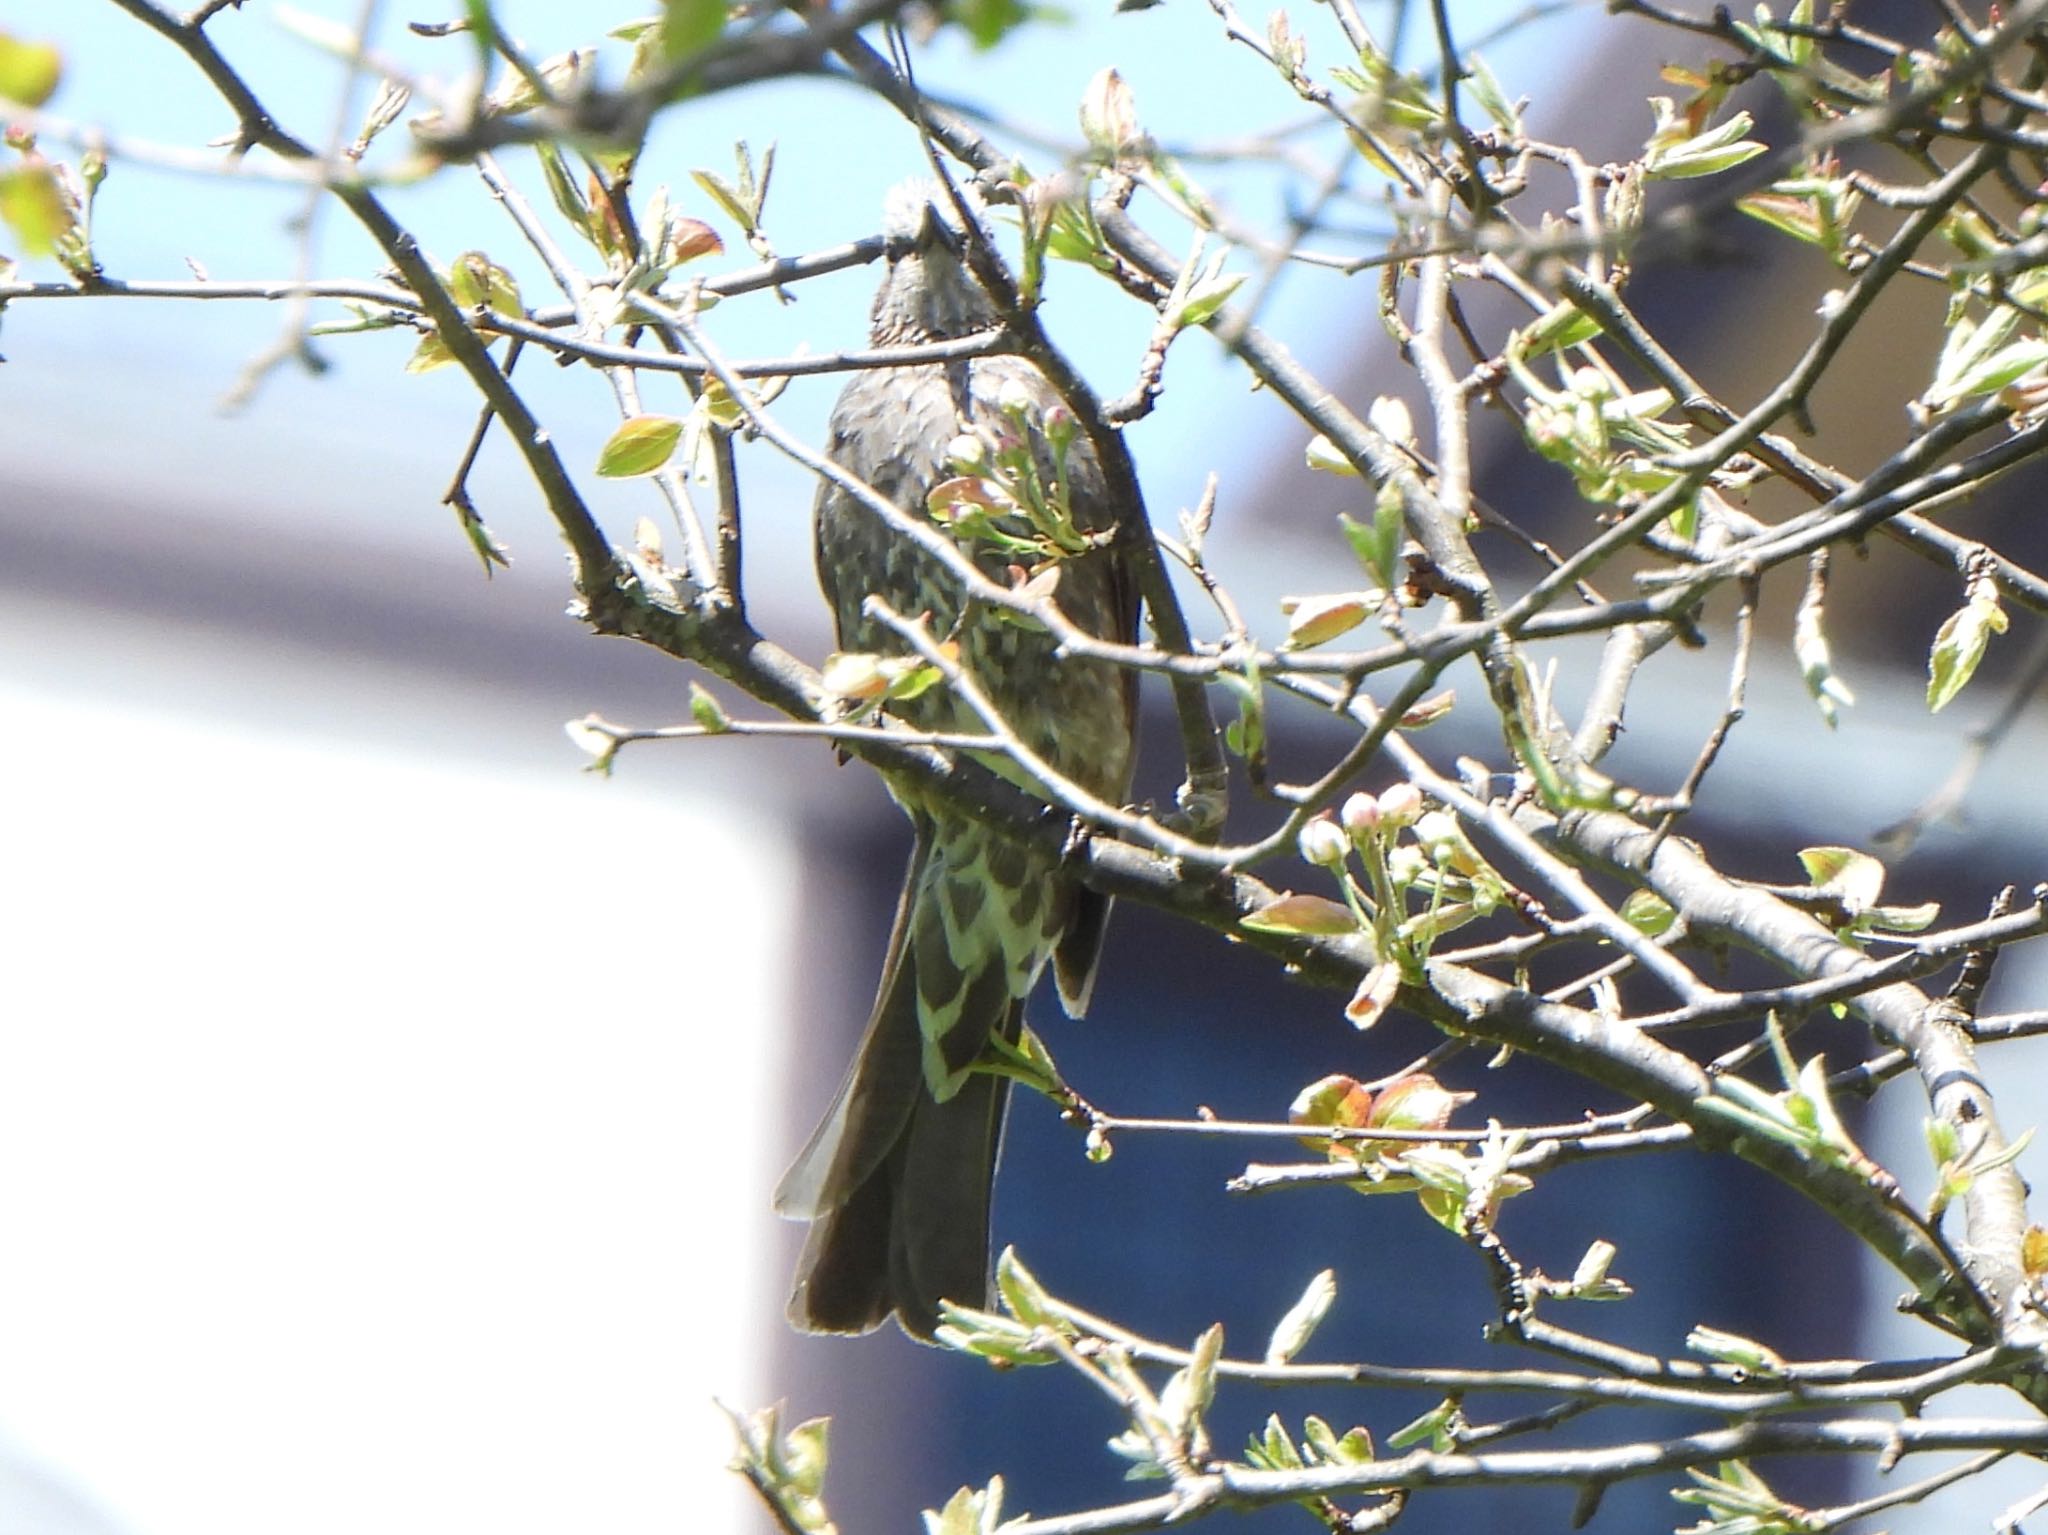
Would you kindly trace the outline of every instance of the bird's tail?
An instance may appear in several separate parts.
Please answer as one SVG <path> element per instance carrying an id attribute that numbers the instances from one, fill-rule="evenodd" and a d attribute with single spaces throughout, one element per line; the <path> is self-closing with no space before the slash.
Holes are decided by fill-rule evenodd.
<path id="1" fill-rule="evenodd" d="M 800 1161 L 779 1192 L 778 1206 L 785 1214 L 814 1215 L 788 1308 L 792 1322 L 812 1332 L 865 1332 L 895 1314 L 907 1332 L 928 1340 L 937 1326 L 942 1298 L 978 1308 L 987 1305 L 991 1188 L 1008 1084 L 998 1077 L 977 1074 L 943 1104 L 929 1097 L 915 1074 L 897 1101 L 869 1097 L 845 1117 L 839 1148 L 880 1156 L 837 1205 L 808 1212 L 787 1199 L 806 1167 Z"/>
<path id="2" fill-rule="evenodd" d="M 990 1192 L 1008 1094 L 1008 1080 L 970 1069 L 991 1036 L 1017 1038 L 1025 995 L 1050 949 L 1054 928 L 1044 869 L 1009 867 L 1009 847 L 975 828 L 937 828 L 923 818 L 894 928 L 876 1004 L 856 1059 L 831 1109 L 776 1190 L 778 1212 L 813 1221 L 789 1307 L 792 1322 L 811 1331 L 862 1332 L 896 1314 L 907 1331 L 927 1339 L 937 1324 L 940 1299 L 985 1307 L 988 1294 Z"/>

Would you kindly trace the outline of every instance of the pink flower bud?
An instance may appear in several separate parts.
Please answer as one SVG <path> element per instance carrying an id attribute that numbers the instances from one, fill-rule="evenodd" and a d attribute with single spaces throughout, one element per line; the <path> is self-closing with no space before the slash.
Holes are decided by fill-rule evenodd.
<path id="1" fill-rule="evenodd" d="M 1374 797 L 1362 792 L 1355 792 L 1344 801 L 1339 813 L 1340 823 L 1355 841 L 1363 841 L 1371 838 L 1378 829 L 1381 819 L 1381 809 Z"/>

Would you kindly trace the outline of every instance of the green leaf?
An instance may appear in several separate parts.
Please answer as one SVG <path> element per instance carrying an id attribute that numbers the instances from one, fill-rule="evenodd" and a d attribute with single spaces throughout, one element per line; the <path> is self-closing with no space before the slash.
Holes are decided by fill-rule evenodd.
<path id="1" fill-rule="evenodd" d="M 1786 1363 L 1783 1357 L 1763 1342 L 1702 1324 L 1694 1326 L 1684 1342 L 1687 1348 L 1706 1357 L 1734 1366 L 1756 1376 L 1777 1377 L 1786 1373 Z"/>
<path id="2" fill-rule="evenodd" d="M 1461 1107 L 1477 1099 L 1476 1092 L 1448 1090 L 1432 1075 L 1425 1072 L 1410 1072 L 1388 1084 L 1375 1099 L 1369 1112 L 1368 1122 L 1371 1127 L 1401 1130 L 1440 1130 L 1448 1126 L 1451 1116 Z"/>
<path id="3" fill-rule="evenodd" d="M 1050 1295 L 1016 1255 L 1014 1247 L 1005 1247 L 996 1261 L 996 1280 L 998 1293 L 1005 1308 L 1017 1321 L 1029 1327 L 1056 1327 L 1065 1332 L 1060 1316 Z"/>
<path id="4" fill-rule="evenodd" d="M 926 1535 L 993 1535 L 1002 1523 L 1001 1515 L 1003 1495 L 1002 1478 L 993 1477 L 985 1490 L 979 1491 L 961 1486 L 941 1511 L 925 1510 L 923 1514 Z"/>
<path id="5" fill-rule="evenodd" d="M 1022 0 L 955 0 L 946 10 L 947 16 L 965 30 L 976 48 L 984 51 L 993 48 L 1013 31 L 1041 12 Z"/>
<path id="6" fill-rule="evenodd" d="M 1057 259 L 1089 265 L 1105 271 L 1114 270 L 1117 261 L 1109 252 L 1085 196 L 1071 201 L 1061 201 L 1051 206 L 1043 234 L 1046 253 Z"/>
<path id="7" fill-rule="evenodd" d="M 462 519 L 463 530 L 474 552 L 478 557 L 488 579 L 494 567 L 510 568 L 511 558 L 505 546 L 496 539 L 482 519 L 474 515 L 465 515 Z"/>
<path id="8" fill-rule="evenodd" d="M 1708 150 L 1690 148 L 1664 157 L 1658 167 L 1648 173 L 1652 179 L 1689 179 L 1711 175 L 1732 168 L 1766 152 L 1768 146 L 1759 141 L 1745 140 Z"/>
<path id="9" fill-rule="evenodd" d="M 828 1419 L 810 1419 L 783 1434 L 778 1406 L 742 1414 L 725 1409 L 740 1444 L 731 1468 L 744 1472 L 770 1504 L 783 1528 L 806 1535 L 830 1535 L 833 1526 L 821 1495 L 827 1462 Z"/>
<path id="10" fill-rule="evenodd" d="M 1769 192 L 1750 194 L 1737 198 L 1735 205 L 1740 211 L 1806 243 L 1821 245 L 1826 243 L 1825 232 L 1817 206 L 1812 199 Z"/>
<path id="11" fill-rule="evenodd" d="M 1004 1077 L 1044 1096 L 1064 1108 L 1071 1106 L 1074 1097 L 1040 1036 L 1027 1026 L 1020 1026 L 1018 1039 L 1012 1042 L 995 1035 L 988 1039 L 976 1069 Z"/>
<path id="12" fill-rule="evenodd" d="M 1947 1120 L 1936 1117 L 1931 1117 L 1923 1123 L 1930 1154 L 1937 1164 L 1952 1162 L 1958 1158 L 1961 1149 L 1960 1134 L 1955 1125 Z"/>
<path id="13" fill-rule="evenodd" d="M 715 172 L 701 168 L 691 170 L 692 180 L 745 232 L 751 234 L 755 226 L 754 216 L 739 192 Z"/>
<path id="14" fill-rule="evenodd" d="M 1303 1447 L 1316 1463 L 1329 1464 L 1335 1459 L 1338 1445 L 1337 1436 L 1326 1420 L 1318 1415 L 1309 1415 L 1303 1421 Z"/>
<path id="15" fill-rule="evenodd" d="M 541 140 L 535 147 L 551 197 L 559 211 L 585 238 L 594 241 L 596 225 L 593 220 L 590 206 L 569 170 L 559 146 Z"/>
<path id="16" fill-rule="evenodd" d="M 39 160 L 0 173 L 0 219 L 13 234 L 24 255 L 55 256 L 60 242 L 75 229 L 75 215 L 52 166 Z"/>
<path id="17" fill-rule="evenodd" d="M 1021 1365 L 1048 1365 L 1058 1362 L 1059 1354 L 1047 1345 L 1043 1331 L 1008 1318 L 943 1301 L 939 1305 L 941 1324 L 934 1332 L 933 1341 L 941 1346 L 988 1359 L 995 1368 L 1008 1368 Z"/>
<path id="18" fill-rule="evenodd" d="M 828 1462 L 829 1418 L 817 1417 L 804 1422 L 789 1431 L 782 1444 L 780 1460 L 789 1487 L 802 1496 L 814 1498 L 820 1495 Z"/>
<path id="19" fill-rule="evenodd" d="M 404 371 L 408 374 L 421 374 L 450 364 L 456 360 L 438 332 L 430 332 L 422 337 L 405 366 Z"/>
<path id="20" fill-rule="evenodd" d="M 1278 1414 L 1270 1415 L 1260 1431 L 1249 1440 L 1245 1456 L 1246 1462 L 1260 1469 L 1285 1471 L 1302 1469 L 1304 1463 Z"/>
<path id="21" fill-rule="evenodd" d="M 666 56 L 672 60 L 695 54 L 716 40 L 725 26 L 728 12 L 725 0 L 666 0 L 662 21 L 662 38 Z"/>
<path id="22" fill-rule="evenodd" d="M 355 143 L 349 149 L 350 156 L 359 158 L 373 142 L 393 125 L 411 101 L 411 88 L 398 80 L 384 79 L 366 114 Z"/>
<path id="23" fill-rule="evenodd" d="M 1928 902 L 1908 907 L 1883 905 L 1873 906 L 1858 922 L 1857 929 L 1895 932 L 1918 932 L 1926 930 L 1939 917 L 1940 907 L 1939 902 Z"/>
<path id="24" fill-rule="evenodd" d="M 1997 1151 L 1988 1155 L 1973 1156 L 1966 1166 L 1967 1173 L 1975 1177 L 2008 1165 L 2016 1161 L 2025 1151 L 2035 1136 L 2036 1130 L 2030 1127 Z"/>
<path id="25" fill-rule="evenodd" d="M 1401 491 L 1390 482 L 1376 493 L 1373 520 L 1369 525 L 1343 513 L 1339 514 L 1340 524 L 1355 556 L 1370 575 L 1386 589 L 1396 586 L 1398 558 L 1405 529 Z"/>
<path id="26" fill-rule="evenodd" d="M 1220 250 L 1204 262 L 1206 236 L 1198 237 L 1167 296 L 1160 302 L 1159 309 L 1165 324 L 1178 328 L 1200 325 L 1212 318 L 1243 280 L 1242 276 L 1222 271 L 1229 252 Z M 1115 79 L 1115 70 L 1105 70 L 1102 75 Z M 1088 109 L 1084 107 L 1084 125 L 1088 120 Z"/>
<path id="27" fill-rule="evenodd" d="M 1419 700 L 1401 715 L 1400 727 L 1405 730 L 1418 730 L 1426 728 L 1449 716 L 1455 708 L 1457 697 L 1455 689 L 1448 689 Z"/>
<path id="28" fill-rule="evenodd" d="M 524 311 L 516 281 L 506 269 L 495 264 L 482 251 L 470 251 L 457 258 L 450 270 L 448 284 L 450 294 L 466 309 L 487 308 L 494 312 L 523 317 Z"/>
<path id="29" fill-rule="evenodd" d="M 1455 1428 L 1461 1417 L 1459 1405 L 1455 1400 L 1447 1399 L 1437 1406 L 1394 1432 L 1388 1439 L 1389 1449 L 1400 1450 L 1428 1440 L 1432 1449 L 1440 1453 L 1447 1453 L 1457 1447 Z"/>
<path id="30" fill-rule="evenodd" d="M 1289 630 L 1283 649 L 1298 650 L 1317 647 L 1352 630 L 1377 611 L 1382 594 L 1377 592 L 1350 592 L 1282 599 L 1282 609 L 1289 617 Z"/>
<path id="31" fill-rule="evenodd" d="M 1686 1469 L 1695 1486 L 1672 1491 L 1673 1499 L 1706 1509 L 1713 1522 L 1691 1527 L 1705 1535 L 1790 1535 L 1813 1527 L 1804 1512 L 1776 1497 L 1767 1484 L 1741 1461 L 1722 1462 L 1714 1475 L 1694 1467 Z"/>
<path id="32" fill-rule="evenodd" d="M 1773 28 L 1777 33 L 1777 40 L 1786 58 L 1793 64 L 1805 68 L 1815 56 L 1816 40 L 1810 34 Z M 1803 28 L 1812 26 L 1815 12 L 1814 0 L 1797 0 L 1787 18 L 1792 25 Z M 1764 7 L 1758 6 L 1758 19 L 1760 24 L 1765 23 L 1768 14 Z"/>
<path id="33" fill-rule="evenodd" d="M 1747 111 L 1738 111 L 1719 126 L 1692 133 L 1690 118 L 1668 98 L 1656 97 L 1651 102 L 1657 125 L 1645 149 L 1643 160 L 1645 175 L 1651 179 L 1691 179 L 1729 169 L 1765 152 L 1766 144 L 1741 138 L 1754 124 Z"/>
<path id="34" fill-rule="evenodd" d="M 1307 1454 L 1309 1463 L 1320 1465 L 1359 1465 L 1368 1463 L 1374 1459 L 1371 1436 L 1365 1428 L 1353 1426 L 1340 1437 L 1323 1417 L 1310 1414 L 1303 1421 L 1303 1449 Z M 1303 1505 L 1315 1508 L 1314 1500 L 1302 1499 Z"/>
<path id="35" fill-rule="evenodd" d="M 945 674 L 937 667 L 909 657 L 890 658 L 885 664 L 890 676 L 884 697 L 894 701 L 902 701 L 914 699 L 942 683 Z"/>
<path id="36" fill-rule="evenodd" d="M 1930 712 L 1939 712 L 1958 695 L 1971 679 L 1988 648 L 1991 635 L 2006 631 L 2009 622 L 1994 592 L 1991 596 L 1974 598 L 1942 623 L 1930 650 L 1927 704 Z"/>
<path id="37" fill-rule="evenodd" d="M 1882 891 L 1886 875 L 1885 867 L 1878 859 L 1854 849 L 1840 846 L 1820 846 L 1801 850 L 1797 855 L 1813 886 L 1837 897 L 1852 911 L 1859 912 L 1875 904 Z"/>
<path id="38" fill-rule="evenodd" d="M 1360 471 L 1336 446 L 1326 435 L 1319 434 L 1311 440 L 1306 449 L 1306 463 L 1309 468 L 1350 477 L 1358 477 Z"/>
<path id="39" fill-rule="evenodd" d="M 1482 108 L 1501 131 L 1512 137 L 1519 137 L 1523 132 L 1522 115 L 1480 55 L 1473 54 L 1466 61 L 1471 89 Z"/>
<path id="40" fill-rule="evenodd" d="M 651 474 L 664 466 L 674 454 L 684 424 L 680 418 L 644 413 L 627 420 L 616 430 L 600 452 L 595 472 L 602 477 L 623 478 Z"/>
<path id="41" fill-rule="evenodd" d="M 1390 590 L 1396 586 L 1400 554 L 1406 530 L 1406 498 L 1399 485 L 1390 480 L 1380 486 L 1375 497 L 1371 569 L 1383 586 Z"/>
<path id="42" fill-rule="evenodd" d="M 62 61 L 58 49 L 48 44 L 24 41 L 8 33 L 0 33 L 0 97 L 30 107 L 40 107 L 53 95 L 61 79 Z"/>
<path id="43" fill-rule="evenodd" d="M 466 23 L 464 30 L 471 38 L 481 68 L 487 72 L 493 60 L 493 40 L 496 35 L 496 27 L 490 11 L 489 0 L 461 0 Z"/>
<path id="44" fill-rule="evenodd" d="M 1669 930 L 1677 918 L 1675 909 L 1656 892 L 1645 887 L 1631 892 L 1618 912 L 1625 921 L 1647 936 L 1655 937 Z"/>
<path id="45" fill-rule="evenodd" d="M 1368 1464 L 1376 1458 L 1370 1431 L 1361 1426 L 1354 1426 L 1346 1431 L 1336 1442 L 1329 1453 L 1329 1459 L 1333 1464 L 1354 1465 Z"/>
<path id="46" fill-rule="evenodd" d="M 1602 333 L 1602 323 L 1594 316 L 1586 313 L 1568 300 L 1560 300 L 1534 321 L 1514 333 L 1509 345 L 1520 355 L 1535 356 L 1591 341 Z"/>
<path id="47" fill-rule="evenodd" d="M 2002 305 L 1981 319 L 1972 319 L 1960 295 L 1951 301 L 1947 330 L 1936 365 L 1934 389 L 1929 392 L 1930 399 L 1956 393 L 1957 381 L 1966 373 L 1975 368 L 2007 341 L 2021 319 L 2017 310 Z"/>
<path id="48" fill-rule="evenodd" d="M 1743 212 L 1802 241 L 1819 246 L 1840 259 L 1850 222 L 1861 202 L 1861 195 L 1845 177 L 1828 174 L 1826 167 L 1815 165 L 1805 174 L 1780 180 L 1764 191 L 1739 197 L 1736 204 Z"/>
<path id="49" fill-rule="evenodd" d="M 1252 931 L 1315 936 L 1332 936 L 1353 933 L 1359 930 L 1357 920 L 1346 905 L 1313 895 L 1285 894 L 1241 918 L 1240 925 Z"/>
<path id="50" fill-rule="evenodd" d="M 1963 399 L 1992 394 L 2048 363 L 2048 340 L 2024 337 L 1974 361 L 1945 384 L 1929 392 L 1925 402 L 1930 409 L 1939 409 Z"/>
<path id="51" fill-rule="evenodd" d="M 1288 1108 L 1288 1122 L 1298 1125 L 1359 1129 L 1368 1126 L 1374 1095 L 1352 1076 L 1334 1073 L 1302 1088 Z M 1344 1155 L 1356 1155 L 1367 1143 L 1355 1141 L 1334 1142 L 1324 1136 L 1302 1136 L 1300 1144 L 1312 1151 L 1337 1155 L 1340 1147 Z"/>
<path id="52" fill-rule="evenodd" d="M 1799 1070 L 1796 1089 L 1788 1093 L 1788 1105 L 1799 1119 L 1813 1130 L 1819 1142 L 1838 1151 L 1854 1153 L 1855 1146 L 1832 1103 L 1832 1096 L 1828 1086 L 1824 1056 L 1816 1055 L 1807 1060 Z"/>
<path id="53" fill-rule="evenodd" d="M 1252 764 L 1262 764 L 1266 745 L 1264 698 L 1256 661 L 1248 658 L 1244 675 L 1227 671 L 1217 674 L 1215 681 L 1236 698 L 1241 713 L 1225 727 L 1225 742 L 1230 751 Z"/>
<path id="54" fill-rule="evenodd" d="M 542 61 L 533 71 L 534 79 L 519 71 L 511 71 L 484 103 L 485 113 L 495 116 L 517 115 L 534 109 L 550 99 L 557 101 L 574 98 L 594 71 L 596 49 L 584 48 L 557 55 Z"/>
<path id="55" fill-rule="evenodd" d="M 1217 270 L 1194 285 L 1173 318 L 1182 328 L 1201 325 L 1214 317 L 1245 279 L 1244 274 L 1230 274 Z"/>

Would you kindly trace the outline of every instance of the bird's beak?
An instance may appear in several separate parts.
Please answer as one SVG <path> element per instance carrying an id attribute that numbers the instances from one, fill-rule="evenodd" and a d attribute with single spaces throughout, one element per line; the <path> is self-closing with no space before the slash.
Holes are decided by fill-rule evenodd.
<path id="1" fill-rule="evenodd" d="M 942 250 L 953 255 L 959 255 L 962 243 L 962 234 L 946 220 L 935 202 L 926 202 L 922 218 L 914 240 L 914 245 L 919 254 L 931 254 Z"/>

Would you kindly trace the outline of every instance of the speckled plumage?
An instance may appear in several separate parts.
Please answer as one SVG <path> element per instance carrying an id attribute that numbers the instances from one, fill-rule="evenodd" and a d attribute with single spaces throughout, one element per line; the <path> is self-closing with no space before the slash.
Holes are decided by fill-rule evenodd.
<path id="1" fill-rule="evenodd" d="M 790 1305 L 793 1321 L 811 1330 L 862 1331 L 895 1314 L 910 1333 L 929 1337 L 941 1297 L 980 1307 L 987 1299 L 989 1193 L 1008 1084 L 968 1070 L 992 1032 L 1015 1037 L 1025 997 L 1051 957 L 1069 1014 L 1085 1007 L 1108 905 L 1048 861 L 892 783 L 916 831 L 915 847 L 868 1033 L 835 1105 L 777 1191 L 778 1209 L 814 1222 Z M 900 653 L 901 642 L 861 611 L 871 592 L 904 614 L 931 613 L 932 632 L 957 639 L 963 663 L 1019 736 L 1061 772 L 1105 799 L 1121 800 L 1130 779 L 1134 718 L 1131 674 L 1099 662 L 1058 658 L 1050 635 L 964 606 L 956 583 L 933 561 L 844 491 L 826 484 L 818 499 L 814 526 L 820 580 L 833 609 L 842 651 Z M 996 419 L 999 394 L 1023 388 L 1035 418 L 1057 398 L 1032 364 L 1011 356 L 857 374 L 845 386 L 830 421 L 832 458 L 920 519 L 950 443 L 966 424 Z M 934 210 L 927 193 L 896 196 L 888 215 L 895 248 L 872 314 L 874 344 L 891 345 L 971 334 L 995 325 L 996 314 L 957 256 L 960 230 Z M 1115 555 L 1101 551 L 1061 562 L 1056 601 L 1072 622 L 1104 638 L 1131 638 L 1136 607 Z M 1083 530 L 1106 529 L 1114 520 L 1101 470 L 1084 440 L 1068 456 L 1071 505 Z M 942 686 L 891 707 L 910 722 L 930 729 L 979 730 L 969 708 Z M 1005 579 L 1006 556 L 970 542 L 963 547 L 994 578 Z"/>

